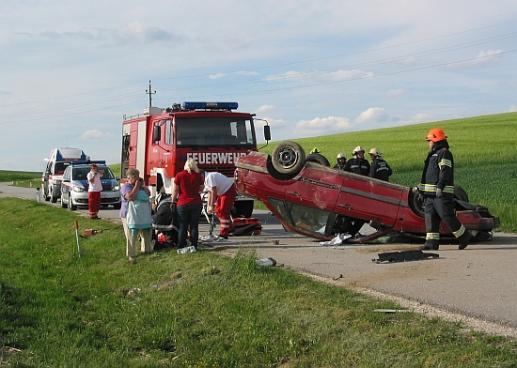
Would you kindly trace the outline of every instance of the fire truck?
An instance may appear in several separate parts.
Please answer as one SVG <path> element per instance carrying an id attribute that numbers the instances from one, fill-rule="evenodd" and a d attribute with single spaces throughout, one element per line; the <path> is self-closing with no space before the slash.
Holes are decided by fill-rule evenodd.
<path id="1" fill-rule="evenodd" d="M 165 109 L 154 107 L 147 108 L 142 115 L 124 117 L 122 131 L 121 177 L 125 177 L 126 169 L 131 168 L 138 169 L 145 182 L 150 188 L 153 195 L 162 190 L 171 194 L 174 176 L 182 170 L 187 159 L 192 157 L 198 164 L 199 168 L 207 172 L 216 171 L 233 178 L 237 158 L 257 149 L 257 139 L 255 131 L 255 120 L 265 121 L 264 136 L 267 143 L 271 138 L 270 127 L 266 120 L 255 118 L 255 114 L 233 111 L 238 109 L 238 102 L 184 102 Z M 253 210 L 253 199 L 239 195 L 235 202 L 234 215 L 250 217 Z"/>

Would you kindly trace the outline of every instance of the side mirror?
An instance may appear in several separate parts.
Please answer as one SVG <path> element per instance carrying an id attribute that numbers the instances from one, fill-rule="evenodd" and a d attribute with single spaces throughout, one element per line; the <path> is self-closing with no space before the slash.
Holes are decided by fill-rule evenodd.
<path id="1" fill-rule="evenodd" d="M 265 125 L 264 128 L 264 137 L 266 141 L 270 141 L 271 139 L 271 132 L 270 127 L 269 125 Z"/>
<path id="2" fill-rule="evenodd" d="M 157 125 L 154 125 L 153 128 L 153 142 L 159 142 L 161 139 L 161 126 Z"/>

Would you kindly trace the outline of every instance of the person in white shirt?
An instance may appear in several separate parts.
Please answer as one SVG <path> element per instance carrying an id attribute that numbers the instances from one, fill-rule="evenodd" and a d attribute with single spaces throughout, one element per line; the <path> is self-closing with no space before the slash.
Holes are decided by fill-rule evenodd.
<path id="1" fill-rule="evenodd" d="M 99 219 L 98 214 L 100 208 L 100 204 L 102 188 L 102 184 L 101 179 L 103 172 L 99 170 L 97 164 L 92 164 L 90 172 L 87 175 L 88 185 L 88 216 L 92 219 Z"/>
<path id="2" fill-rule="evenodd" d="M 231 229 L 231 220 L 230 213 L 234 203 L 237 194 L 233 179 L 226 176 L 218 172 L 205 173 L 205 188 L 208 192 L 207 213 L 215 213 L 219 220 L 220 224 L 220 231 L 219 236 L 223 238 L 227 239 Z"/>

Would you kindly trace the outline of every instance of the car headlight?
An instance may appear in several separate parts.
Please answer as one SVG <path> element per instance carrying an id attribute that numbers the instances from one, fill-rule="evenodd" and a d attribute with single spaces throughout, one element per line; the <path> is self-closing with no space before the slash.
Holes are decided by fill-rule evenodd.
<path id="1" fill-rule="evenodd" d="M 78 192 L 84 192 L 85 190 L 85 188 L 83 187 L 78 186 L 74 186 L 73 189 L 73 191 Z"/>
<path id="2" fill-rule="evenodd" d="M 118 185 L 116 185 L 112 187 L 112 191 L 119 191 L 120 190 L 120 186 Z"/>

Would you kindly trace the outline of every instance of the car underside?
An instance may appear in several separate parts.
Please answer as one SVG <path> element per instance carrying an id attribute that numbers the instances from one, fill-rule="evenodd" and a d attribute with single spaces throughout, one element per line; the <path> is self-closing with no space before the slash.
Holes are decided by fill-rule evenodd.
<path id="1" fill-rule="evenodd" d="M 329 239 L 338 234 L 347 233 L 353 236 L 357 235 L 361 227 L 367 223 L 376 230 L 373 234 L 356 238 L 356 242 L 366 242 L 383 235 L 396 232 L 419 236 L 425 235 L 425 224 L 423 213 L 421 196 L 416 189 L 405 186 L 330 168 L 326 159 L 322 155 L 312 154 L 306 157 L 302 148 L 295 142 L 286 141 L 277 146 L 271 155 L 258 152 L 253 152 L 237 160 L 236 181 L 237 189 L 241 194 L 253 197 L 263 202 L 275 215 L 288 230 L 319 239 Z M 490 239 L 492 230 L 499 225 L 498 219 L 490 214 L 486 207 L 469 203 L 467 194 L 458 186 L 455 191 L 456 215 L 459 221 L 477 235 L 477 239 Z M 444 236 L 451 236 L 450 231 L 443 223 L 439 232 Z"/>

